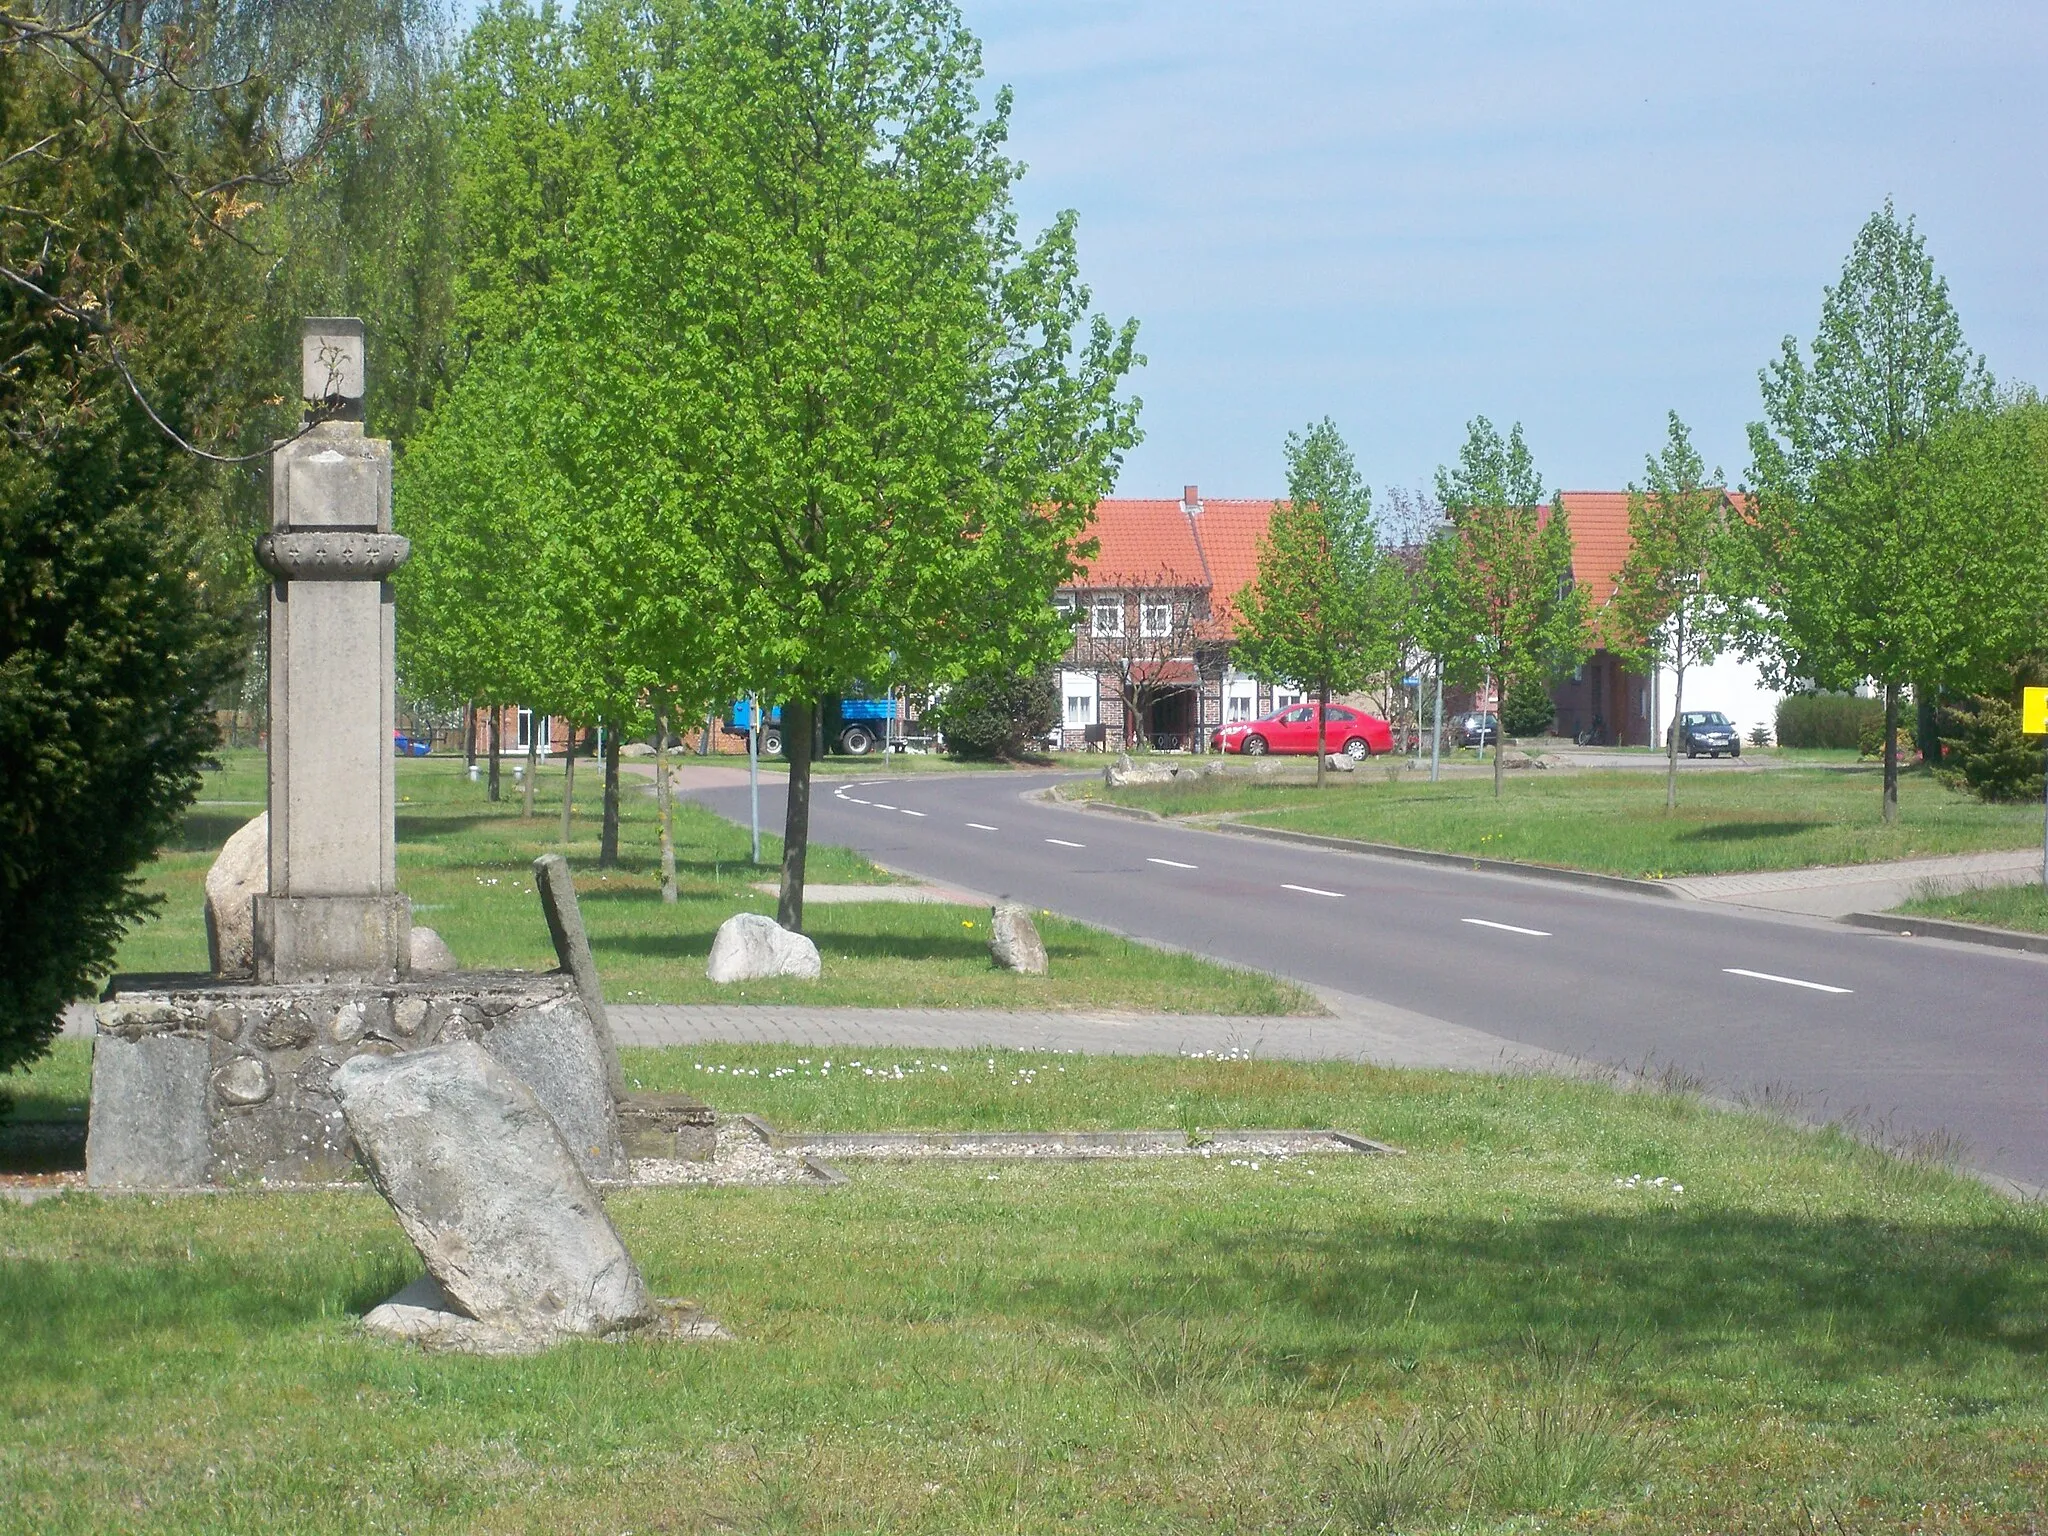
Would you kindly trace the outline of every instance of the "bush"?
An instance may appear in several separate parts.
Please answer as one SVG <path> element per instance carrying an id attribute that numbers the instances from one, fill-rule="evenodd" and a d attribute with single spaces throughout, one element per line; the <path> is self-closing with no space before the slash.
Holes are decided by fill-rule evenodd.
<path id="1" fill-rule="evenodd" d="M 925 714 L 925 720 L 943 735 L 948 753 L 967 758 L 1015 757 L 1036 745 L 1059 721 L 1059 673 L 1048 670 L 1029 675 L 994 674 L 970 678 L 952 686 Z"/>
<path id="2" fill-rule="evenodd" d="M 2020 729 L 2020 710 L 2010 701 L 1994 697 L 1974 696 L 1939 713 L 1938 727 L 1945 750 L 1936 774 L 1948 787 L 1967 791 L 1986 802 L 2027 802 L 2041 799 L 2044 787 L 2044 745 L 2041 738 L 2025 736 Z"/>
<path id="3" fill-rule="evenodd" d="M 1555 708 L 1547 683 L 1540 678 L 1518 679 L 1507 688 L 1500 711 L 1502 725 L 1506 734 L 1513 737 L 1537 736 L 1547 732 L 1554 718 Z"/>
<path id="4" fill-rule="evenodd" d="M 1882 700 L 1832 693 L 1809 693 L 1790 695 L 1779 703 L 1776 718 L 1776 733 L 1781 747 L 1800 749 L 1839 749 L 1860 748 L 1866 724 L 1874 720 L 1881 731 L 1883 712 Z"/>
<path id="5" fill-rule="evenodd" d="M 1750 745 L 1757 748 L 1766 748 L 1770 746 L 1772 741 L 1772 734 L 1770 728 L 1758 722 L 1749 732 L 1748 739 Z"/>

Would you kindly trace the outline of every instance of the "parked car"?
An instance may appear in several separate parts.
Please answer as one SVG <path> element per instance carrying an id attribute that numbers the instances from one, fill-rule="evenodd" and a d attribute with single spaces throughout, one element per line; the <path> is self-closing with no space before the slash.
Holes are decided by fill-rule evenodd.
<path id="1" fill-rule="evenodd" d="M 1317 746 L 1316 704 L 1306 703 L 1293 706 L 1257 720 L 1227 725 L 1217 732 L 1217 744 L 1223 752 L 1256 756 L 1268 754 L 1314 754 Z M 1392 750 L 1392 732 L 1389 722 L 1343 705 L 1328 705 L 1324 735 L 1328 750 L 1360 759 Z"/>
<path id="2" fill-rule="evenodd" d="M 1499 722 L 1495 713 L 1483 711 L 1469 711 L 1451 717 L 1446 723 L 1445 738 L 1447 744 L 1457 747 L 1481 747 L 1491 744 L 1499 734 Z"/>
<path id="3" fill-rule="evenodd" d="M 1740 757 L 1741 742 L 1739 733 L 1725 715 L 1718 711 L 1686 711 L 1681 714 L 1678 729 L 1680 733 L 1679 745 L 1689 758 L 1695 758 L 1703 753 L 1714 759 L 1725 753 L 1731 757 Z"/>
<path id="4" fill-rule="evenodd" d="M 398 757 L 421 757 L 431 754 L 431 742 L 429 738 L 412 736 L 402 732 L 394 731 L 394 755 Z"/>

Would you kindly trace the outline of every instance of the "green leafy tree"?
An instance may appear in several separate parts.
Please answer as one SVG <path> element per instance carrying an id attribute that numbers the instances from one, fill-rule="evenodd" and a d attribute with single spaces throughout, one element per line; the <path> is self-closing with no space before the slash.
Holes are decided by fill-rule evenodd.
<path id="1" fill-rule="evenodd" d="M 1607 648 L 1639 671 L 1669 666 L 1674 674 L 1671 723 L 1667 743 L 1667 810 L 1677 807 L 1679 721 L 1682 717 L 1685 675 L 1691 667 L 1710 663 L 1732 643 L 1743 618 L 1742 603 L 1716 584 L 1720 551 L 1726 546 L 1727 500 L 1718 468 L 1709 478 L 1682 419 L 1670 412 L 1664 448 L 1646 459 L 1645 486 L 1629 486 L 1629 547 L 1611 601 L 1599 616 Z"/>
<path id="2" fill-rule="evenodd" d="M 222 484 L 248 472 L 200 455 L 257 452 L 282 415 L 265 402 L 268 380 L 244 322 L 260 275 L 238 233 L 255 199 L 293 173 L 264 124 L 260 87 L 212 77 L 205 56 L 140 13 L 114 18 L 102 8 L 0 9 L 0 356 L 0 632 L 0 1044 L 0 1072 L 37 1057 L 55 1034 L 62 1005 L 90 990 L 112 965 L 123 929 L 153 909 L 138 872 L 177 827 L 217 738 L 210 701 L 231 683 L 244 651 L 241 530 L 223 516 Z"/>
<path id="3" fill-rule="evenodd" d="M 1897 816 L 1899 707 L 1905 686 L 1930 699 L 1943 682 L 2017 654 L 2036 610 L 2042 531 L 2040 505 L 2004 477 L 1983 478 L 1984 457 L 2002 452 L 1987 423 L 1996 416 L 1988 372 L 1964 344 L 1961 325 L 1911 219 L 1901 224 L 1889 203 L 1859 231 L 1838 283 L 1826 290 L 1810 362 L 1790 336 L 1761 378 L 1766 420 L 1749 427 L 1755 510 L 1744 522 L 1745 583 L 1758 594 L 1763 615 L 1747 644 L 1774 679 L 1847 689 L 1871 679 L 1884 698 L 1883 816 Z"/>
<path id="4" fill-rule="evenodd" d="M 1505 440 L 1485 417 L 1473 420 L 1457 466 L 1438 469 L 1437 494 L 1451 527 L 1426 547 L 1424 588 L 1430 608 L 1427 630 L 1448 677 L 1472 687 L 1491 677 L 1503 699 L 1524 679 L 1549 680 L 1576 666 L 1587 653 L 1588 617 L 1585 596 L 1573 583 L 1571 530 L 1561 496 L 1544 507 L 1542 483 L 1517 422 Z M 1495 739 L 1494 793 L 1502 790 L 1501 742 Z"/>
<path id="5" fill-rule="evenodd" d="M 1235 648 L 1239 665 L 1259 676 L 1309 690 L 1318 701 L 1317 785 L 1323 785 L 1327 749 L 1325 713 L 1332 693 L 1355 692 L 1396 664 L 1402 623 L 1403 587 L 1396 567 L 1379 552 L 1369 489 L 1335 423 L 1327 418 L 1286 439 L 1289 497 L 1274 513 L 1260 547 L 1256 577 L 1236 599 L 1243 619 Z"/>
<path id="6" fill-rule="evenodd" d="M 979 47 L 944 0 L 761 0 L 754 4 L 676 3 L 651 7 L 675 53 L 650 66 L 646 131 L 619 177 L 619 196 L 590 242 L 593 278 L 619 368 L 631 366 L 650 429 L 640 446 L 704 533 L 731 686 L 781 704 L 790 766 L 779 921 L 800 929 L 817 702 L 856 683 L 937 682 L 1053 661 L 1069 639 L 1049 596 L 1074 571 L 1073 551 L 1135 432 L 1136 406 L 1117 392 L 1134 359 L 1135 332 L 1089 316 L 1069 214 L 1029 245 L 1019 242 L 1011 197 L 1019 169 L 1004 156 L 1008 93 L 984 116 L 976 100 Z"/>
<path id="7" fill-rule="evenodd" d="M 944 735 L 947 752 L 966 758 L 1016 758 L 1040 745 L 1060 719 L 1059 672 L 1050 667 L 1022 675 L 1004 673 L 966 678 L 950 686 L 925 714 L 924 719 Z"/>

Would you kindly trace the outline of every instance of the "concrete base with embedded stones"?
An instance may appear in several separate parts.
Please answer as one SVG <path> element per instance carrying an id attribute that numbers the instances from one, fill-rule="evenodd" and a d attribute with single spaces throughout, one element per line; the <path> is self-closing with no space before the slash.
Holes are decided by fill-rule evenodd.
<path id="1" fill-rule="evenodd" d="M 559 1128 L 587 1177 L 617 1180 L 629 1166 L 598 1037 L 571 978 L 560 974 L 462 972 L 397 982 L 278 985 L 189 977 L 117 978 L 111 997 L 98 1006 L 87 1150 L 87 1182 L 96 1188 L 179 1189 L 330 1183 L 359 1176 L 356 1152 L 328 1078 L 342 1062 L 365 1051 L 389 1054 L 454 1040 L 474 1040 L 530 1088 Z"/>

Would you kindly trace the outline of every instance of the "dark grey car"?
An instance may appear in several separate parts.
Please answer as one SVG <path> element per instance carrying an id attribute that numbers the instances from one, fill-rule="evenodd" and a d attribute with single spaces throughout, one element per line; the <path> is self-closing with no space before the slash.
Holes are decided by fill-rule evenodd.
<path id="1" fill-rule="evenodd" d="M 1679 746 L 1690 759 L 1703 754 L 1716 759 L 1721 756 L 1739 757 L 1741 752 L 1740 735 L 1724 714 L 1718 711 L 1686 711 L 1681 714 L 1678 728 L 1680 732 Z"/>

